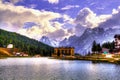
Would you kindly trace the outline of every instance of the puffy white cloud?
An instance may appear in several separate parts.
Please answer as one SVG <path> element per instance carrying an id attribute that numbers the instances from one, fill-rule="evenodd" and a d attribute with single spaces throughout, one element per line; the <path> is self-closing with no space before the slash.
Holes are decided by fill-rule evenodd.
<path id="1" fill-rule="evenodd" d="M 112 10 L 112 14 L 116 14 L 119 13 L 120 9 L 120 5 L 118 8 L 119 9 L 114 9 Z"/>
<path id="2" fill-rule="evenodd" d="M 111 24 L 117 26 L 119 22 L 119 13 L 120 9 L 115 9 L 112 11 L 114 12 L 109 15 L 98 15 L 88 8 L 81 9 L 78 15 L 74 21 L 70 16 L 62 14 L 49 11 L 47 11 L 41 10 L 43 11 L 27 8 L 26 8 L 22 6 L 13 6 L 15 5 L 9 3 L 7 4 L 3 4 L 0 0 L 0 28 L 3 29 L 16 32 L 29 37 L 32 38 L 39 40 L 42 36 L 47 36 L 52 39 L 56 39 L 61 40 L 66 37 L 68 37 L 75 34 L 78 36 L 79 36 L 83 33 L 86 28 L 92 28 L 104 26 L 111 25 Z M 24 24 L 28 22 L 32 22 L 37 24 L 29 28 L 24 28 Z M 59 18 L 61 18 L 63 19 L 63 23 L 61 23 L 59 22 Z M 71 27 L 69 26 L 73 26 L 76 25 L 75 27 Z M 73 8 L 72 6 L 70 7 L 69 5 L 69 8 Z M 77 5 L 76 7 L 78 7 Z M 59 3 L 59 0 L 58 1 Z"/>
<path id="3" fill-rule="evenodd" d="M 65 23 L 67 23 L 74 24 L 74 19 L 67 15 L 62 15 L 63 18 Z"/>
<path id="4" fill-rule="evenodd" d="M 120 26 L 120 17 L 119 19 L 120 15 L 120 7 L 117 8 L 119 9 L 113 9 L 112 13 L 107 15 L 97 15 L 92 11 L 88 8 L 85 8 L 81 10 L 80 11 L 76 19 L 75 20 L 75 25 L 76 23 L 75 30 L 75 34 L 78 36 L 82 35 L 84 32 L 86 28 L 93 28 L 100 27 L 105 29 L 112 28 L 120 28 L 119 24 Z"/>
<path id="5" fill-rule="evenodd" d="M 13 6 L 15 5 L 9 3 L 7 4 L 3 4 L 1 1 L 0 6 L 1 4 L 0 9 L 0 28 L 3 29 L 10 31 L 16 32 L 21 34 L 24 35 L 29 36 L 27 37 L 33 38 L 38 40 L 44 35 L 54 38 L 56 37 L 60 39 L 61 37 L 61 39 L 65 36 L 69 36 L 67 32 L 66 32 L 67 30 L 62 27 L 63 25 L 67 23 L 71 23 L 71 22 L 73 19 L 66 15 L 62 15 L 58 13 L 47 11 L 42 10 L 42 11 L 37 10 L 23 7 L 24 6 Z M 29 28 L 24 28 L 24 24 L 28 22 L 32 22 L 36 24 L 36 25 Z M 61 18 L 66 22 L 61 23 L 55 20 Z M 63 33 L 66 33 L 64 35 L 56 36 L 55 35 L 59 35 L 60 30 L 62 30 Z M 54 33 L 54 37 L 49 35 L 50 34 L 52 35 Z"/>
<path id="6" fill-rule="evenodd" d="M 101 27 L 105 29 L 114 28 L 120 28 L 120 17 L 119 19 L 120 15 L 120 7 L 117 7 L 119 8 L 115 10 L 114 8 L 111 16 L 111 18 L 110 18 L 104 22 L 103 22 L 97 27 Z"/>
<path id="7" fill-rule="evenodd" d="M 54 4 L 58 4 L 59 2 L 59 0 L 48 0 L 49 3 Z"/>
<path id="8" fill-rule="evenodd" d="M 82 26 L 89 28 L 93 28 L 97 27 L 100 23 L 104 22 L 112 16 L 110 15 L 96 15 L 93 11 L 88 8 L 85 8 L 81 10 L 80 11 L 75 21 L 75 23 L 80 24 Z"/>
<path id="9" fill-rule="evenodd" d="M 23 28 L 19 29 L 18 32 L 19 33 L 28 37 L 31 38 L 38 40 L 44 35 L 44 31 L 42 30 L 43 29 L 38 26 L 32 26 L 32 27 L 27 29 Z"/>
<path id="10" fill-rule="evenodd" d="M 54 21 L 56 22 L 52 22 L 52 26 L 58 30 L 62 28 L 63 24 L 58 22 L 59 21 Z"/>
<path id="11" fill-rule="evenodd" d="M 49 21 L 57 18 L 59 18 L 62 16 L 58 13 L 57 13 L 46 11 L 40 11 L 32 9 L 25 8 L 21 6 L 14 6 L 11 4 L 8 5 L 0 4 L 1 5 L 0 8 L 0 13 L 1 15 L 0 20 L 4 21 L 8 23 L 10 23 L 14 26 L 17 24 L 18 27 L 22 27 L 25 22 L 33 22 L 38 23 L 43 26 L 49 26 L 49 24 L 50 26 Z"/>
<path id="12" fill-rule="evenodd" d="M 77 17 L 76 17 L 75 21 L 74 21 L 76 25 L 75 28 L 75 33 L 77 36 L 81 36 L 84 32 L 86 28 L 93 28 L 100 27 L 98 26 L 105 22 L 111 18 L 112 18 L 112 13 L 107 15 L 96 15 L 96 13 L 95 13 L 91 10 L 88 8 L 82 8 L 84 9 L 80 10 L 80 12 L 79 12 Z"/>
<path id="13" fill-rule="evenodd" d="M 79 8 L 79 5 L 68 5 L 64 7 L 60 10 L 68 10 L 74 8 Z"/>

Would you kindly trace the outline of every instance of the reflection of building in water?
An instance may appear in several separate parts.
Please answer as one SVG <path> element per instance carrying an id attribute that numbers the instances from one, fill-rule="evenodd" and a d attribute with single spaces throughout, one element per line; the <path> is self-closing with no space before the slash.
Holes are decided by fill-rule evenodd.
<path id="1" fill-rule="evenodd" d="M 118 51 L 120 51 L 120 34 L 118 34 L 114 36 L 115 40 L 115 49 Z"/>
<path id="2" fill-rule="evenodd" d="M 51 55 L 54 57 L 59 56 L 57 57 L 68 56 L 73 56 L 74 54 L 74 47 L 56 47 L 58 48 L 54 48 L 54 53 Z"/>

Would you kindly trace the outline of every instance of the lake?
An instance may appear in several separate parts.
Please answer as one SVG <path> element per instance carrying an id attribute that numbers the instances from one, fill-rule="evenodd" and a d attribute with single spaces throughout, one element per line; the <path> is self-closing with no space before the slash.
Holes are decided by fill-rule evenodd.
<path id="1" fill-rule="evenodd" d="M 107 63 L 93 63 L 90 61 L 80 61 L 76 60 L 72 61 L 66 60 L 60 60 L 44 58 L 10 58 L 6 59 L 1 59 L 0 62 L 0 80 L 120 80 L 120 65 L 113 64 Z"/>

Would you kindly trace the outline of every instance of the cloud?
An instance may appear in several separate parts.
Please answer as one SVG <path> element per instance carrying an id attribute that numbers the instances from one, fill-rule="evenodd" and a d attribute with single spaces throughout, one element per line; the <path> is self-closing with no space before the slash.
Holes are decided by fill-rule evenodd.
<path id="1" fill-rule="evenodd" d="M 113 9 L 112 12 L 112 14 L 118 14 L 120 11 L 120 7 L 119 5 L 117 9 Z"/>
<path id="2" fill-rule="evenodd" d="M 74 21 L 76 25 L 75 28 L 75 33 L 77 36 L 81 36 L 84 32 L 86 28 L 93 28 L 100 27 L 106 29 L 104 30 L 111 28 L 120 28 L 120 17 L 119 19 L 120 15 L 120 7 L 117 8 L 119 9 L 113 9 L 112 13 L 111 14 L 103 15 L 97 15 L 92 11 L 88 8 L 85 8 L 81 10 L 80 11 L 78 14 L 78 15 L 75 20 L 76 21 Z"/>
<path id="3" fill-rule="evenodd" d="M 74 26 L 74 19 L 67 15 L 62 15 L 63 19 L 64 19 L 63 22 L 64 22 L 62 26 L 63 27 L 68 29 Z"/>
<path id="4" fill-rule="evenodd" d="M 119 19 L 120 15 L 120 7 L 117 8 L 119 9 L 113 9 L 113 11 L 111 17 L 112 18 L 110 18 L 104 22 L 103 22 L 97 27 L 101 27 L 105 29 L 112 28 L 120 28 L 120 17 Z"/>
<path id="5" fill-rule="evenodd" d="M 63 39 L 68 38 L 72 35 L 72 32 L 68 32 L 70 31 L 66 29 L 58 29 L 60 30 L 56 30 L 55 32 L 48 33 L 46 36 L 50 37 L 52 40 L 62 41 Z"/>
<path id="6" fill-rule="evenodd" d="M 74 8 L 79 8 L 79 5 L 68 5 L 64 7 L 60 10 L 68 10 Z"/>
<path id="7" fill-rule="evenodd" d="M 81 9 L 76 18 L 74 21 L 75 26 L 76 24 L 74 31 L 75 29 L 75 35 L 77 36 L 81 36 L 84 32 L 86 29 L 87 28 L 94 28 L 99 27 L 99 25 L 104 22 L 105 22 L 112 17 L 112 14 L 106 15 L 96 15 L 96 13 L 95 13 L 89 8 L 85 8 Z"/>
<path id="8" fill-rule="evenodd" d="M 49 3 L 54 4 L 58 4 L 59 2 L 59 0 L 48 0 Z"/>
<path id="9" fill-rule="evenodd" d="M 18 34 L 19 33 L 28 37 L 31 38 L 38 40 L 40 39 L 42 33 L 43 33 L 42 29 L 41 29 L 37 26 L 33 26 L 30 28 L 26 29 L 22 28 L 18 30 Z"/>
<path id="10" fill-rule="evenodd" d="M 10 0 L 11 3 L 15 3 L 23 1 L 24 0 Z"/>
<path id="11" fill-rule="evenodd" d="M 88 28 L 93 28 L 97 27 L 100 23 L 104 22 L 112 16 L 110 15 L 96 15 L 96 13 L 95 13 L 91 10 L 88 8 L 84 8 L 81 10 L 80 11 L 78 14 L 78 15 L 75 20 L 75 23 Z"/>
<path id="12" fill-rule="evenodd" d="M 60 29 L 58 30 L 54 31 L 56 32 L 52 32 L 46 35 L 52 39 L 56 39 L 54 38 L 59 39 L 61 37 L 65 36 L 65 31 L 62 29 Z"/>
<path id="13" fill-rule="evenodd" d="M 86 29 L 86 27 L 84 27 L 78 24 L 78 25 L 75 26 L 74 32 L 76 36 L 81 36 L 84 32 Z"/>
<path id="14" fill-rule="evenodd" d="M 6 3 L 10 3 L 14 4 L 20 2 L 24 1 L 22 0 L 11 0 L 5 1 L 7 0 L 0 0 L 3 1 Z M 8 1 L 9 1 L 10 2 L 8 2 Z"/>
<path id="15" fill-rule="evenodd" d="M 42 10 L 37 10 L 29 8 L 26 8 L 22 6 L 14 6 L 14 5 L 10 3 L 4 4 L 0 1 L 0 28 L 6 30 L 16 32 L 34 39 L 38 40 L 43 36 L 47 36 L 52 39 L 56 39 L 61 40 L 66 37 L 68 37 L 75 34 L 75 35 L 79 36 L 83 34 L 85 29 L 88 28 L 102 27 L 113 26 L 118 26 L 120 23 L 120 18 L 119 20 L 120 14 L 120 9 L 113 9 L 113 11 L 111 14 L 105 15 L 98 15 L 92 11 L 92 10 L 88 8 L 84 8 L 80 10 L 80 11 L 74 21 L 74 19 L 67 15 L 54 12 Z M 24 28 L 24 27 L 27 23 L 31 22 L 35 24 L 28 28 Z M 63 22 L 59 22 L 59 18 L 60 20 L 62 17 Z M 74 8 L 72 7 L 68 6 L 71 8 Z"/>
<path id="16" fill-rule="evenodd" d="M 19 33 L 23 35 L 25 35 L 31 38 L 32 38 L 39 40 L 42 36 L 48 36 L 54 38 L 56 37 L 60 39 L 61 37 L 61 40 L 64 36 L 68 36 L 66 31 L 68 30 L 66 28 L 65 30 L 62 26 L 68 23 L 72 23 L 71 22 L 73 19 L 66 15 L 61 15 L 61 14 L 49 11 L 41 10 L 41 11 L 33 9 L 22 7 L 24 6 L 14 6 L 14 5 L 10 3 L 6 4 L 3 4 L 1 1 L 0 4 L 0 28 L 3 29 L 10 31 Z M 37 25 L 32 25 L 32 26 L 28 28 L 24 28 L 24 26 L 28 26 L 25 24 L 31 22 Z M 66 34 L 59 36 L 55 36 L 55 35 L 59 35 L 60 30 L 64 33 Z M 61 23 L 58 21 L 56 21 L 60 19 L 58 18 L 62 18 L 65 22 Z M 54 34 L 54 35 L 55 37 L 48 35 L 50 34 Z"/>
<path id="17" fill-rule="evenodd" d="M 1 16 L 0 14 L 0 20 L 1 22 L 5 22 L 10 23 L 14 25 L 17 24 L 18 27 L 22 27 L 23 26 L 25 22 L 33 22 L 41 24 L 42 26 L 46 26 L 44 25 L 46 24 L 51 20 L 58 18 L 59 18 L 62 16 L 58 13 L 57 13 L 46 11 L 41 11 L 28 8 L 24 8 L 23 6 L 15 6 L 11 4 L 7 4 L 7 5 L 1 3 L 0 6 L 1 4 L 0 8 L 0 12 Z"/>

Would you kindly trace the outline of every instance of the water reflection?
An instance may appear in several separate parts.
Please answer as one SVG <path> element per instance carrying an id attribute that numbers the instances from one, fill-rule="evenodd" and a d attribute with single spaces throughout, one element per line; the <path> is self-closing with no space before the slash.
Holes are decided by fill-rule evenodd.
<path id="1" fill-rule="evenodd" d="M 4 59 L 0 60 L 0 80 L 119 80 L 120 78 L 119 73 L 120 75 L 120 65 L 110 64 L 103 63 L 95 64 L 94 64 L 89 61 L 70 61 L 66 60 L 66 61 L 61 60 L 57 60 L 45 58 L 10 58 L 8 59 Z"/>

